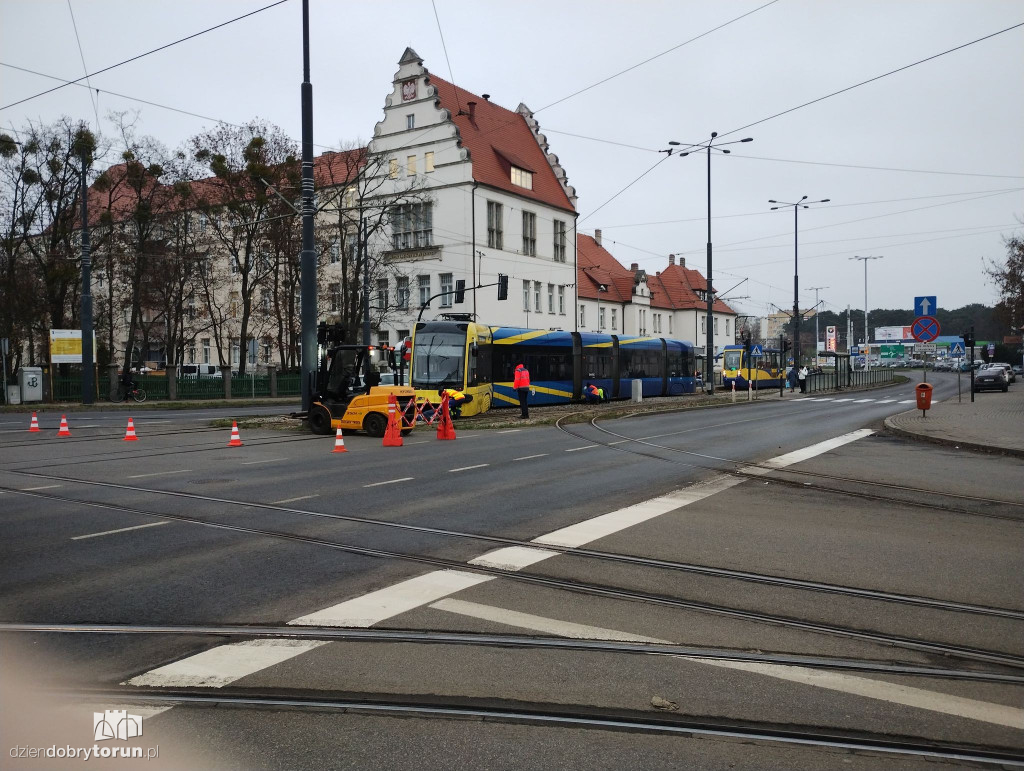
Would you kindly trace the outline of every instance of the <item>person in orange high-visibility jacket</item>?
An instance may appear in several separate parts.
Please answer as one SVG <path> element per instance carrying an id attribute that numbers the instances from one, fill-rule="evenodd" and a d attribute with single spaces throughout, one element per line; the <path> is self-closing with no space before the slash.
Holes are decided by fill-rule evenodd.
<path id="1" fill-rule="evenodd" d="M 442 396 L 447 395 L 449 399 L 449 411 L 452 418 L 459 418 L 461 415 L 461 407 L 468 399 L 464 393 L 456 389 L 439 389 L 439 392 Z"/>
<path id="2" fill-rule="evenodd" d="M 583 390 L 583 395 L 587 403 L 597 403 L 601 401 L 600 390 L 593 383 L 588 383 L 586 387 Z"/>
<path id="3" fill-rule="evenodd" d="M 528 400 L 530 389 L 530 377 L 527 368 L 522 364 L 518 364 L 515 369 L 513 387 L 517 391 L 521 410 L 521 418 L 525 419 L 529 418 L 528 407 Z"/>

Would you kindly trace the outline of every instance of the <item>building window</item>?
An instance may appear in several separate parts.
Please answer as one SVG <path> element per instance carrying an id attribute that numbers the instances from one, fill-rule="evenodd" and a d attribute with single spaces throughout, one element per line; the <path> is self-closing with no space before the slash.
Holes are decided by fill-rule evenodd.
<path id="1" fill-rule="evenodd" d="M 262 313 L 269 313 L 271 309 L 271 291 L 265 290 L 261 290 L 260 301 L 260 309 Z"/>
<path id="2" fill-rule="evenodd" d="M 536 256 L 536 213 L 524 211 L 522 214 L 523 232 L 523 254 L 531 256 Z"/>
<path id="3" fill-rule="evenodd" d="M 492 201 L 487 201 L 487 210 L 488 247 L 498 249 L 503 249 L 503 209 L 502 204 Z"/>
<path id="4" fill-rule="evenodd" d="M 187 352 L 188 362 L 186 363 L 192 364 L 196 364 L 196 347 L 193 343 L 188 346 Z"/>
<path id="5" fill-rule="evenodd" d="M 542 284 L 538 281 L 533 282 L 534 292 L 534 311 L 538 313 L 542 312 L 541 300 Z"/>
<path id="6" fill-rule="evenodd" d="M 406 115 L 407 130 L 415 129 L 415 115 L 413 114 Z"/>
<path id="7" fill-rule="evenodd" d="M 427 173 L 433 172 L 435 167 L 434 164 L 434 151 L 425 152 L 424 167 L 424 171 Z"/>
<path id="8" fill-rule="evenodd" d="M 230 255 L 229 258 L 230 272 L 233 276 L 239 272 L 239 267 L 237 259 L 234 255 Z"/>
<path id="9" fill-rule="evenodd" d="M 646 319 L 646 310 L 641 309 L 639 312 L 639 327 L 638 333 L 642 335 L 647 334 Z"/>
<path id="10" fill-rule="evenodd" d="M 610 317 L 611 327 L 612 331 L 617 330 L 617 309 L 610 309 Z"/>
<path id="11" fill-rule="evenodd" d="M 531 190 L 533 189 L 532 179 L 533 173 L 514 166 L 511 169 L 511 181 L 514 185 Z"/>
<path id="12" fill-rule="evenodd" d="M 453 291 L 453 274 L 450 273 L 440 274 L 440 292 L 444 293 L 440 299 L 440 303 L 441 307 L 452 307 L 454 297 L 452 293 Z"/>
<path id="13" fill-rule="evenodd" d="M 378 345 L 384 347 L 390 346 L 389 330 L 380 330 L 378 333 Z"/>
<path id="14" fill-rule="evenodd" d="M 357 197 L 355 187 L 350 187 L 345 190 L 343 197 L 343 207 L 348 208 L 353 208 L 356 204 Z"/>
<path id="15" fill-rule="evenodd" d="M 706 334 L 706 316 L 701 315 L 701 332 L 702 334 Z"/>
<path id="16" fill-rule="evenodd" d="M 240 338 L 230 338 L 230 364 L 233 366 L 238 365 L 240 361 L 241 344 Z"/>
<path id="17" fill-rule="evenodd" d="M 272 346 L 271 339 L 265 336 L 262 343 L 262 362 L 265 364 L 270 362 Z"/>
<path id="18" fill-rule="evenodd" d="M 389 178 L 394 179 L 398 177 L 399 164 L 397 159 L 390 159 L 389 166 Z"/>
<path id="19" fill-rule="evenodd" d="M 554 284 L 548 284 L 548 312 L 552 314 L 555 313 L 554 296 Z"/>
<path id="20" fill-rule="evenodd" d="M 530 294 L 531 282 L 527 280 L 523 280 L 523 309 L 528 313 L 530 309 Z"/>
<path id="21" fill-rule="evenodd" d="M 730 319 L 726 319 L 725 322 L 725 332 L 726 336 L 730 336 Z"/>
<path id="22" fill-rule="evenodd" d="M 334 236 L 331 240 L 329 248 L 329 264 L 336 264 L 340 259 L 341 248 L 339 238 Z"/>
<path id="23" fill-rule="evenodd" d="M 200 212 L 199 219 L 199 231 L 201 235 L 205 234 L 207 230 L 208 222 L 208 218 L 206 214 Z"/>
<path id="24" fill-rule="evenodd" d="M 555 262 L 566 262 L 566 222 L 554 219 L 554 248 L 553 253 Z"/>
<path id="25" fill-rule="evenodd" d="M 719 323 L 718 325 L 719 320 L 718 317 L 714 317 L 713 319 L 714 333 L 716 335 L 718 334 L 719 330 Z"/>
<path id="26" fill-rule="evenodd" d="M 668 320 L 668 331 L 669 335 L 673 335 L 673 328 L 672 330 L 673 325 L 672 322 L 673 318 L 672 315 L 669 315 Z"/>
<path id="27" fill-rule="evenodd" d="M 408 277 L 399 277 L 397 280 L 397 292 L 396 290 L 397 307 L 401 309 L 407 309 L 409 305 L 410 293 Z"/>
<path id="28" fill-rule="evenodd" d="M 602 307 L 598 310 L 599 316 L 599 329 L 605 329 L 606 326 L 605 321 L 606 308 Z"/>
<path id="29" fill-rule="evenodd" d="M 581 328 L 585 327 L 585 306 L 580 304 L 579 309 L 579 325 Z"/>
<path id="30" fill-rule="evenodd" d="M 328 285 L 329 303 L 329 311 L 335 313 L 339 311 L 340 303 L 340 283 L 332 283 Z"/>
<path id="31" fill-rule="evenodd" d="M 403 341 L 408 345 L 410 341 L 410 333 L 408 329 L 398 329 L 396 336 L 398 340 Z"/>
<path id="32" fill-rule="evenodd" d="M 406 204 L 395 206 L 392 213 L 392 244 L 394 249 L 404 249 L 428 247 L 432 245 L 432 204 L 428 203 Z"/>
<path id="33" fill-rule="evenodd" d="M 429 275 L 419 275 L 418 280 L 419 306 L 422 307 L 429 306 L 429 303 L 431 295 L 431 283 Z"/>
<path id="34" fill-rule="evenodd" d="M 558 286 L 558 314 L 565 315 L 565 286 Z"/>
<path id="35" fill-rule="evenodd" d="M 384 312 L 388 307 L 388 278 L 377 279 L 377 309 Z"/>
<path id="36" fill-rule="evenodd" d="M 417 156 L 411 155 L 407 157 L 407 176 L 416 176 Z"/>
<path id="37" fill-rule="evenodd" d="M 237 318 L 239 307 L 240 296 L 238 292 L 232 292 L 230 296 L 229 305 L 229 318 Z"/>
<path id="38" fill-rule="evenodd" d="M 202 363 L 206 364 L 210 364 L 211 350 L 211 342 L 210 338 L 202 338 Z"/>

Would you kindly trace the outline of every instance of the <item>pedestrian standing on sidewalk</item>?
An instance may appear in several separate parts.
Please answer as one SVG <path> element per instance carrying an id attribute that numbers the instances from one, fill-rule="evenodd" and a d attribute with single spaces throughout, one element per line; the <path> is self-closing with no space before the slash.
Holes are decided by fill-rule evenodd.
<path id="1" fill-rule="evenodd" d="M 791 393 L 795 390 L 799 382 L 798 373 L 796 366 L 793 366 L 789 371 L 786 378 L 789 389 Z"/>
<path id="2" fill-rule="evenodd" d="M 807 384 L 808 370 L 806 366 L 802 366 L 799 371 L 798 378 L 800 389 L 801 394 L 807 394 Z"/>
<path id="3" fill-rule="evenodd" d="M 528 369 L 522 364 L 518 364 L 515 369 L 513 387 L 517 391 L 521 412 L 521 419 L 529 419 L 528 405 L 528 401 L 530 389 L 530 379 Z"/>

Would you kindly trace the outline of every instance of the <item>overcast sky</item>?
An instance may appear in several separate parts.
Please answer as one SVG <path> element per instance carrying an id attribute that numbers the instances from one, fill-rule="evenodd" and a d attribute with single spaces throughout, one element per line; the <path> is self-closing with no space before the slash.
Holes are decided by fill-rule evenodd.
<path id="1" fill-rule="evenodd" d="M 1022 0 L 749 0 L 724 2 L 435 0 L 451 66 L 449 70 L 431 1 L 380 2 L 311 1 L 311 62 L 317 151 L 371 137 L 403 50 L 413 46 L 429 70 L 512 110 L 522 101 L 532 109 L 579 195 L 580 233 L 602 228 L 605 244 L 620 261 L 656 272 L 673 252 L 704 273 L 706 265 L 706 156 L 660 156 L 669 141 L 701 142 L 717 130 L 722 141 L 755 138 L 712 160 L 712 234 L 716 288 L 732 297 L 739 312 L 760 315 L 793 304 L 793 211 L 772 212 L 768 200 L 832 199 L 800 213 L 800 306 L 812 307 L 816 285 L 825 309 L 864 308 L 864 267 L 853 256 L 882 255 L 868 266 L 869 307 L 911 308 L 913 295 L 937 295 L 941 308 L 995 300 L 997 294 L 982 272 L 983 259 L 1004 259 L 1003 237 L 1022 230 L 1024 187 L 1024 26 L 779 117 L 769 116 L 1024 22 Z M 0 124 L 7 129 L 67 115 L 110 131 L 109 110 L 140 110 L 140 129 L 173 148 L 218 119 L 238 123 L 260 115 L 300 138 L 301 1 L 289 2 L 89 79 L 100 94 L 75 85 L 8 107 L 60 83 L 10 66 L 70 80 L 270 4 L 274 0 L 0 0 Z M 114 95 L 109 91 L 194 113 L 194 117 Z M 630 71 L 569 98 L 576 92 L 632 67 Z M 687 42 L 748 12 L 746 17 Z"/>

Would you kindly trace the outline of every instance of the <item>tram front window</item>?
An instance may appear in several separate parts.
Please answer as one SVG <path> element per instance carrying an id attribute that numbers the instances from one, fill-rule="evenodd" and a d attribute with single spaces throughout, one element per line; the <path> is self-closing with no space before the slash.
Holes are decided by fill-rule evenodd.
<path id="1" fill-rule="evenodd" d="M 464 367 L 466 351 L 466 335 L 425 331 L 417 334 L 414 345 L 411 370 L 413 388 L 434 390 L 447 387 L 462 388 L 464 381 Z"/>
<path id="2" fill-rule="evenodd" d="M 741 351 L 737 350 L 729 350 L 724 353 L 723 369 L 730 370 L 734 370 L 740 368 L 740 363 Z"/>

